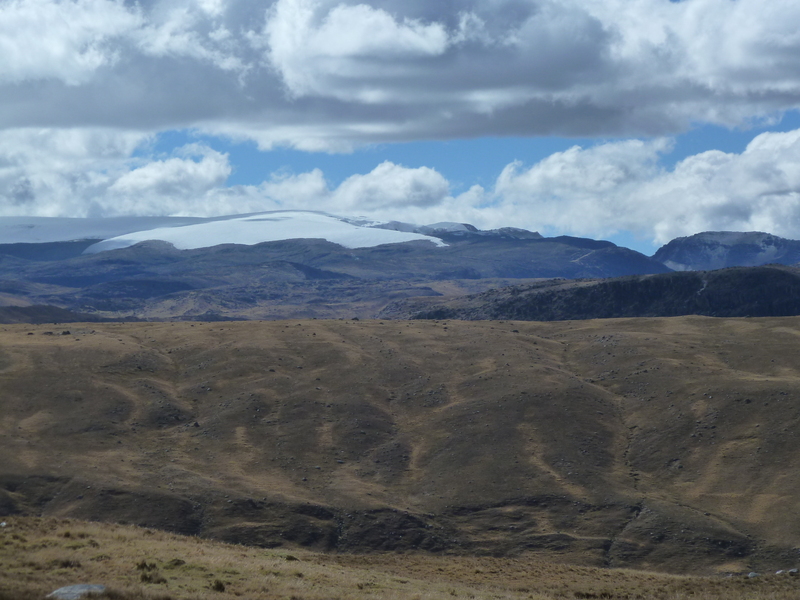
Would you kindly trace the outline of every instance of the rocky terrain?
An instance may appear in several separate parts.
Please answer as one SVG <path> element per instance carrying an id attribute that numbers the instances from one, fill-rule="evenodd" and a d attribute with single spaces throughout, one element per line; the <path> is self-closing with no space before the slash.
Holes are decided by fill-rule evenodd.
<path id="1" fill-rule="evenodd" d="M 0 515 L 42 515 L 122 522 L 262 547 L 304 547 L 335 552 L 418 551 L 449 555 L 533 556 L 588 565 L 705 573 L 794 568 L 798 560 L 800 478 L 793 472 L 800 432 L 800 379 L 795 358 L 800 325 L 797 318 L 729 319 L 685 317 L 548 323 L 424 321 L 300 321 L 209 323 L 99 323 L 68 326 L 6 325 L 0 333 Z"/>

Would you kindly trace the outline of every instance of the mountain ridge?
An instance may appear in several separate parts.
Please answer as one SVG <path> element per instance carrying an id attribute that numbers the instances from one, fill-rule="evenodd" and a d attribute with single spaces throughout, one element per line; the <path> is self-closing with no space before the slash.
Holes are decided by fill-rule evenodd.
<path id="1" fill-rule="evenodd" d="M 427 298 L 398 300 L 386 306 L 378 315 L 383 318 L 411 319 L 457 319 L 468 320 L 507 319 L 545 321 L 640 317 L 665 317 L 691 315 L 719 317 L 756 317 L 800 315 L 800 269 L 781 265 L 769 265 L 760 267 L 734 267 L 712 271 L 692 271 L 616 278 L 563 281 L 558 280 L 510 286 L 456 298 Z"/>
<path id="2" fill-rule="evenodd" d="M 737 266 L 759 266 L 771 263 L 790 265 L 800 263 L 800 241 L 780 237 L 762 232 L 707 231 L 690 236 L 676 238 L 660 248 L 652 257 L 675 271 L 698 270 L 712 270 Z"/>
<path id="3" fill-rule="evenodd" d="M 124 248 L 72 256 L 61 261 L 47 260 L 44 256 L 25 258 L 0 254 L 0 292 L 16 293 L 27 303 L 47 304 L 100 317 L 149 319 L 196 318 L 201 315 L 248 319 L 299 317 L 374 317 L 384 305 L 400 297 L 467 293 L 537 278 L 568 277 L 599 277 L 637 273 L 667 272 L 667 268 L 646 256 L 610 243 L 569 237 L 551 238 L 523 236 L 516 231 L 488 234 L 441 232 L 441 247 L 422 240 L 352 249 L 320 239 L 270 241 L 251 245 L 224 244 L 202 249 L 180 250 L 167 242 L 148 241 Z"/>
<path id="4" fill-rule="evenodd" d="M 423 226 L 395 221 L 384 223 L 307 211 L 280 211 L 204 219 L 168 218 L 95 219 L 76 225 L 74 219 L 44 219 L 0 218 L 0 234 L 10 233 L 13 243 L 0 244 L 0 291 L 7 303 L 45 305 L 99 319 L 247 319 L 379 317 L 413 313 L 394 303 L 417 297 L 417 305 L 474 302 L 454 298 L 516 284 L 535 286 L 541 299 L 550 294 L 552 309 L 518 313 L 518 318 L 576 318 L 697 313 L 713 315 L 787 314 L 786 310 L 766 306 L 767 298 L 746 297 L 730 285 L 713 287 L 741 300 L 741 306 L 727 306 L 722 297 L 709 301 L 711 290 L 701 292 L 697 277 L 665 277 L 674 268 L 690 273 L 707 264 L 761 264 L 765 259 L 800 260 L 800 243 L 757 232 L 707 232 L 671 241 L 650 257 L 607 241 L 567 236 L 543 237 L 539 233 L 511 227 L 483 231 L 467 223 L 443 222 Z M 620 289 L 644 302 L 645 286 L 663 285 L 660 294 L 674 305 L 648 308 L 647 301 L 636 311 L 623 309 L 631 304 Z M 557 279 L 576 281 L 662 274 L 665 278 L 652 281 L 593 283 L 581 282 L 569 294 Z M 768 284 L 771 293 L 785 294 L 771 303 L 789 305 L 793 302 L 792 283 L 781 287 L 774 274 Z M 89 235 L 115 234 L 98 240 L 67 241 L 78 230 Z M 758 295 L 759 276 L 740 276 L 741 285 L 755 285 L 750 296 Z M 125 232 L 145 224 L 158 227 Z M 578 296 L 596 294 L 594 303 Z M 25 244 L 24 239 L 50 241 Z"/>

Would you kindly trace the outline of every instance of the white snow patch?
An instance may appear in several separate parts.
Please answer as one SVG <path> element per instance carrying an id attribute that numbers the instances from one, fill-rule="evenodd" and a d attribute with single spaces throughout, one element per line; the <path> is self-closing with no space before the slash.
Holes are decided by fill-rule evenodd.
<path id="1" fill-rule="evenodd" d="M 445 246 L 444 242 L 436 238 L 416 233 L 380 229 L 356 225 L 341 218 L 323 213 L 292 211 L 277 211 L 237 217 L 230 217 L 224 220 L 209 220 L 205 222 L 176 227 L 163 227 L 128 233 L 107 239 L 89 247 L 84 253 L 93 253 L 131 246 L 147 240 L 158 240 L 170 243 L 178 249 L 194 249 L 226 244 L 252 245 L 265 242 L 295 239 L 323 239 L 347 248 L 359 248 L 421 240 L 429 241 L 439 246 Z"/>

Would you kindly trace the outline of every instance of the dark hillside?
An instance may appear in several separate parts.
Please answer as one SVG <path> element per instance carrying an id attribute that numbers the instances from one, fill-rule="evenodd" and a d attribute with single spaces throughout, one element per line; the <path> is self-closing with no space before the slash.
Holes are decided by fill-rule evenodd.
<path id="1" fill-rule="evenodd" d="M 724 317 L 769 316 L 787 316 L 800 314 L 800 271 L 794 268 L 778 266 L 734 268 L 708 272 L 678 272 L 665 274 L 572 282 L 556 282 L 511 286 L 461 298 L 399 301 L 387 307 L 382 314 L 386 317 L 408 318 L 509 319 L 544 321 L 607 318 L 697 315 Z"/>

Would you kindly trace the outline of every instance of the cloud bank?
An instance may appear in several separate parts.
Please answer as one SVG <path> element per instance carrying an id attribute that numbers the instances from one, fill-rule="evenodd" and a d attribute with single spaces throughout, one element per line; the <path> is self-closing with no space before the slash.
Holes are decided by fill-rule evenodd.
<path id="1" fill-rule="evenodd" d="M 761 230 L 792 238 L 800 238 L 800 131 L 759 134 L 741 154 L 712 151 L 690 156 L 669 169 L 660 166 L 659 157 L 671 149 L 671 140 L 663 138 L 650 141 L 631 140 L 568 149 L 529 166 L 516 162 L 505 166 L 490 189 L 475 186 L 463 194 L 453 195 L 447 178 L 430 167 L 412 168 L 385 161 L 367 173 L 353 175 L 334 187 L 319 169 L 297 174 L 276 173 L 259 185 L 225 186 L 231 170 L 228 156 L 201 144 L 189 144 L 158 160 L 138 158 L 136 149 L 150 140 L 142 134 L 94 130 L 70 131 L 25 129 L 0 133 L 0 191 L 0 215 L 73 216 L 171 215 L 210 216 L 285 209 L 307 209 L 380 220 L 404 220 L 421 224 L 450 220 L 469 222 L 483 228 L 513 225 L 546 233 L 604 237 L 626 230 L 657 243 L 705 230 Z"/>
<path id="2" fill-rule="evenodd" d="M 264 149 L 279 145 L 315 150 L 345 150 L 365 143 L 507 135 L 646 136 L 675 134 L 696 123 L 736 125 L 767 118 L 800 105 L 800 6 L 795 0 L 683 0 L 515 0 L 427 2 L 420 0 L 278 0 L 267 3 L 227 0 L 0 0 L 0 127 L 104 127 L 150 131 L 192 127 L 206 132 L 256 140 Z"/>

